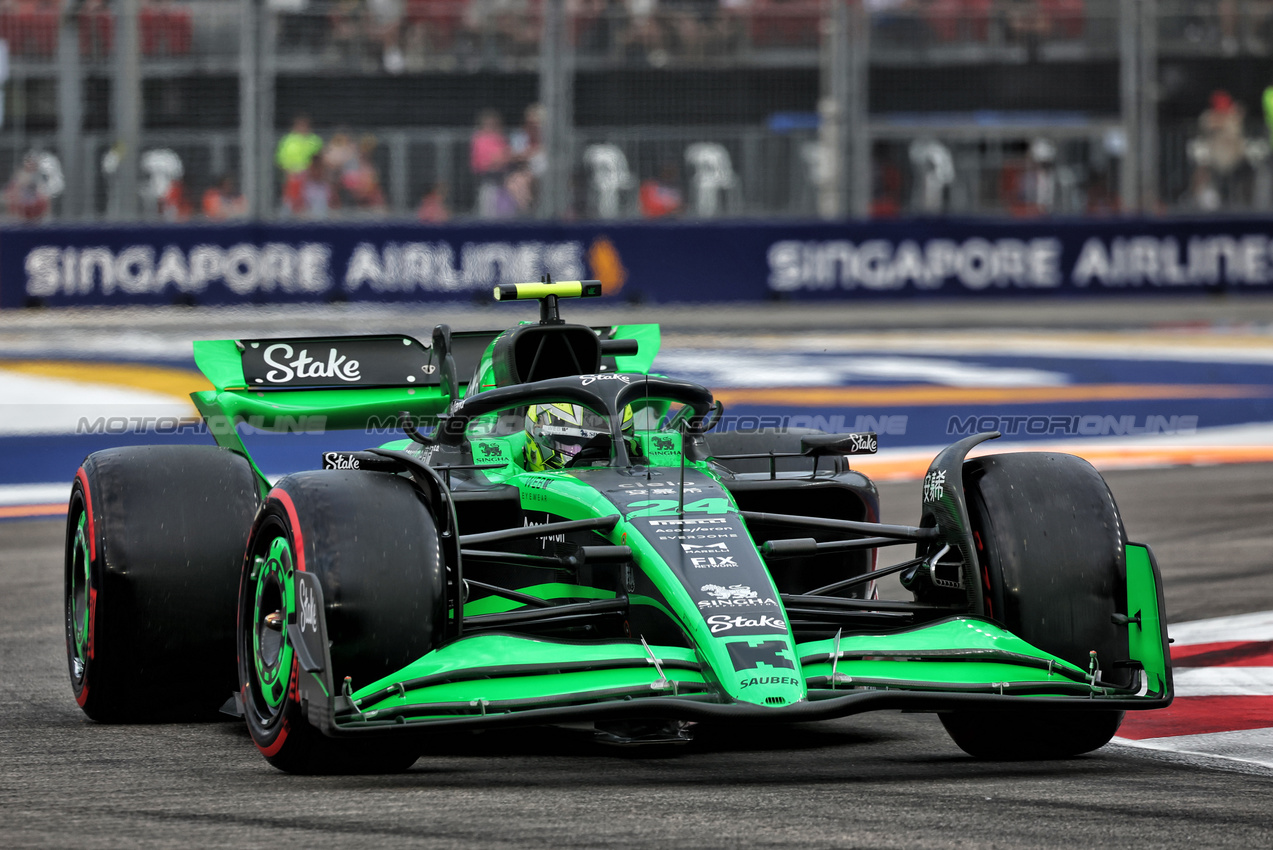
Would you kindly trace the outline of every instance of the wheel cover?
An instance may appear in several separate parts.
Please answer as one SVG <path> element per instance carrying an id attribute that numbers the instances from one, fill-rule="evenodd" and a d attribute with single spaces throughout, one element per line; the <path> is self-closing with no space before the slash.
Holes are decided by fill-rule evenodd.
<path id="1" fill-rule="evenodd" d="M 79 512 L 74 539 L 71 546 L 71 558 L 67 599 L 67 624 L 70 652 L 71 675 L 78 683 L 83 677 L 90 654 L 91 576 L 90 544 L 87 528 L 87 514 L 82 501 L 78 501 Z"/>
<path id="2" fill-rule="evenodd" d="M 288 539 L 281 535 L 270 538 L 265 554 L 255 554 L 253 568 L 255 587 L 250 632 L 255 696 L 265 704 L 259 706 L 269 714 L 277 713 L 285 701 L 293 657 L 293 649 L 288 638 L 287 623 L 292 613 L 290 609 L 293 596 L 294 560 Z"/>

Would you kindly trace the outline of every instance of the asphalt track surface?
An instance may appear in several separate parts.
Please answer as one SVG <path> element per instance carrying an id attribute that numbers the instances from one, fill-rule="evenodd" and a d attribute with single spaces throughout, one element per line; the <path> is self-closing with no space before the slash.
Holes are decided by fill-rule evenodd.
<path id="1" fill-rule="evenodd" d="M 101 726 L 86 720 L 74 703 L 67 680 L 61 609 L 61 521 L 25 521 L 0 524 L 0 844 L 6 847 L 253 846 L 591 847 L 1241 847 L 1273 847 L 1273 773 L 1260 768 L 1114 746 L 1074 760 L 1026 764 L 975 762 L 952 745 L 934 716 L 878 713 L 788 728 L 701 729 L 694 743 L 671 756 L 630 755 L 598 747 L 580 730 L 554 729 L 449 736 L 404 774 L 384 777 L 293 778 L 273 770 L 258 754 L 239 723 L 160 726 Z M 1267 537 L 1273 510 L 1273 464 L 1108 472 L 1131 538 L 1154 545 L 1165 576 L 1169 620 L 1177 621 L 1273 609 Z M 919 483 L 882 484 L 885 519 L 904 522 L 917 515 Z"/>

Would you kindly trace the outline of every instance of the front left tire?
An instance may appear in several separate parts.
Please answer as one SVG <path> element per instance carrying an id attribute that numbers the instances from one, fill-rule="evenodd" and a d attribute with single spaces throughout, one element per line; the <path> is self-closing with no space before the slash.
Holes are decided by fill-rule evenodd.
<path id="1" fill-rule="evenodd" d="M 294 596 L 295 573 L 305 571 L 319 577 L 331 659 L 331 680 L 338 690 L 347 676 L 355 690 L 396 671 L 435 647 L 445 624 L 445 563 L 438 531 L 427 504 L 406 478 L 380 472 L 322 471 L 295 474 L 282 479 L 270 493 L 253 526 L 240 581 L 237 642 L 241 696 L 248 728 L 257 747 L 273 767 L 294 774 L 392 773 L 407 770 L 419 755 L 411 739 L 398 736 L 351 739 L 328 737 L 310 723 L 299 695 L 298 678 L 302 674 L 286 628 Z"/>

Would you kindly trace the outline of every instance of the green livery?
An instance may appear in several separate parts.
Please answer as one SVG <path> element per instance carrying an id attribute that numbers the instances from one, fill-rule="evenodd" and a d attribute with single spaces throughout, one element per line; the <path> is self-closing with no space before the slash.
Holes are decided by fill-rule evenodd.
<path id="1" fill-rule="evenodd" d="M 441 324 L 426 344 L 406 335 L 195 342 L 195 358 L 215 389 L 191 394 L 219 447 L 151 447 L 98 453 L 86 460 L 72 491 L 67 566 L 68 661 L 77 702 L 96 720 L 179 719 L 219 706 L 243 718 L 268 761 L 289 772 L 399 771 L 428 749 L 429 735 L 455 727 L 591 722 L 600 740 L 627 745 L 685 743 L 691 721 L 807 722 L 886 707 L 937 712 L 958 744 L 976 757 L 1058 758 L 1093 750 L 1112 738 L 1124 711 L 1167 706 L 1173 697 L 1160 578 L 1149 548 L 1128 542 L 1105 484 L 1086 462 L 1064 454 L 1028 453 L 966 458 L 969 448 L 998 434 L 976 434 L 941 451 L 924 481 L 919 526 L 881 524 L 875 487 L 851 466 L 853 455 L 876 450 L 875 434 L 728 430 L 709 389 L 652 372 L 660 338 L 657 325 L 586 327 L 561 321 L 558 300 L 600 293 L 594 281 L 503 286 L 497 297 L 540 299 L 542 319 L 500 332 L 453 332 Z M 374 449 L 323 454 L 321 467 L 269 482 L 246 453 L 235 426 L 242 422 L 277 431 L 400 426 L 406 436 Z M 175 703 L 117 658 L 127 651 L 188 670 L 196 680 Z M 197 587 L 216 622 L 196 634 L 181 601 Z M 120 626 L 133 617 L 164 631 L 165 645 L 130 640 Z M 910 599 L 879 600 L 876 581 L 896 574 Z M 167 532 L 198 514 L 207 542 Z M 879 549 L 913 546 L 913 556 L 881 569 Z M 124 563 L 146 549 L 146 565 Z"/>

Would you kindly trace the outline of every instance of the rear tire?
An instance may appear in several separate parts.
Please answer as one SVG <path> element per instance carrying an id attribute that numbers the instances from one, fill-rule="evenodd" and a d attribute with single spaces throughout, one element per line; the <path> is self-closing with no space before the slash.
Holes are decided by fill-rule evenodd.
<path id="1" fill-rule="evenodd" d="M 220 705 L 235 691 L 234 626 L 238 574 L 247 537 L 259 500 L 257 478 L 245 458 L 221 448 L 198 446 L 147 446 L 110 449 L 89 455 L 76 475 L 68 508 L 64 574 L 66 631 L 69 674 L 76 701 L 90 718 L 102 722 L 151 722 L 215 719 Z"/>
<path id="2" fill-rule="evenodd" d="M 1129 659 L 1126 628 L 1112 623 L 1113 614 L 1126 614 L 1126 536 L 1114 499 L 1100 474 L 1082 458 L 1055 453 L 1014 453 L 967 460 L 963 473 L 970 518 L 982 571 L 981 582 L 987 614 L 1027 642 L 1087 670 L 1091 651 L 1096 650 L 1104 681 L 1123 686 L 1131 683 L 1132 669 L 1114 664 Z M 1094 750 L 1109 742 L 1121 723 L 1122 711 L 1035 711 L 1031 712 L 957 712 L 941 715 L 943 724 L 961 749 L 979 758 L 1010 759 L 1065 758 Z"/>
<path id="3" fill-rule="evenodd" d="M 285 630 L 271 630 L 264 619 L 276 610 L 287 620 L 294 570 L 316 574 L 321 584 L 334 683 L 338 691 L 347 675 L 355 690 L 400 669 L 434 648 L 445 624 L 445 565 L 438 533 L 429 509 L 408 480 L 391 474 L 354 471 L 304 472 L 286 477 L 272 490 L 252 529 L 239 592 L 238 649 L 242 702 L 252 739 L 272 766 L 290 773 L 311 774 L 386 773 L 405 771 L 418 757 L 412 741 L 396 736 L 360 740 L 329 738 L 309 722 L 295 686 L 301 673 Z"/>

